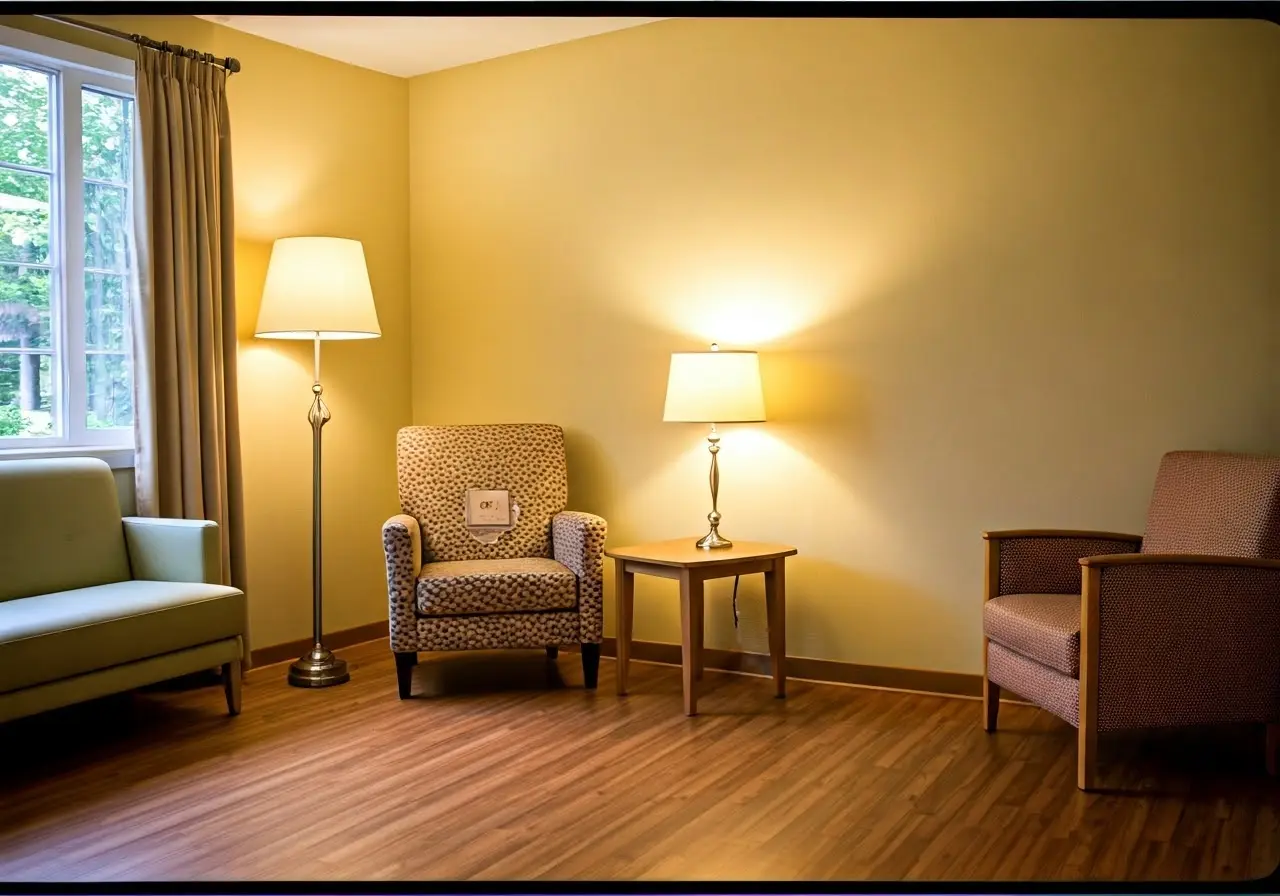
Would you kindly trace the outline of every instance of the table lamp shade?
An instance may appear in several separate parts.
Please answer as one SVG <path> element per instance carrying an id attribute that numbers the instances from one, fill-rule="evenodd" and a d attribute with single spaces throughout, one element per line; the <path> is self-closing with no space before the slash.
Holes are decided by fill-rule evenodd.
<path id="1" fill-rule="evenodd" d="M 761 422 L 766 419 L 757 352 L 712 350 L 707 352 L 690 352 L 672 353 L 663 418 L 664 422 L 693 422 L 712 423 Z"/>
<path id="2" fill-rule="evenodd" d="M 255 335 L 264 338 L 293 339 L 352 339 L 375 338 L 381 335 L 362 245 L 358 240 L 324 237 L 291 237 L 277 240 L 272 248 Z"/>

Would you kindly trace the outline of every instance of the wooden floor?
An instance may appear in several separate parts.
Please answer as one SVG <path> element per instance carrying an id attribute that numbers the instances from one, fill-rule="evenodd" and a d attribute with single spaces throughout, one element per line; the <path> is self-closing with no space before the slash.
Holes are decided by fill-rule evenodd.
<path id="1" fill-rule="evenodd" d="M 792 681 L 788 700 L 774 700 L 766 679 L 708 671 L 699 718 L 682 716 L 678 669 L 635 663 L 630 697 L 613 696 L 613 662 L 603 660 L 599 692 L 583 692 L 577 655 L 565 653 L 553 666 L 537 651 L 425 658 L 415 672 L 415 699 L 398 701 L 392 659 L 383 642 L 346 649 L 353 681 L 339 688 L 311 692 L 286 687 L 283 665 L 253 671 L 244 686 L 244 715 L 228 718 L 217 685 L 151 690 L 0 725 L 0 878 L 8 881 L 173 880 L 620 879 L 1239 879 L 1264 875 L 1280 862 L 1280 786 L 1262 772 L 1262 732 L 1243 728 L 1102 741 L 1103 783 L 1117 791 L 1086 795 L 1075 790 L 1074 730 L 1030 707 L 1005 705 L 998 734 L 982 733 L 977 702 Z"/>

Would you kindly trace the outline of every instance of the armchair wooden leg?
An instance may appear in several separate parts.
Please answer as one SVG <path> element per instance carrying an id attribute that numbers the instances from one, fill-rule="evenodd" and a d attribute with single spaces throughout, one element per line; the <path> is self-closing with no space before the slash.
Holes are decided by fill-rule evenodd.
<path id="1" fill-rule="evenodd" d="M 1091 725 L 1085 725 L 1083 720 L 1078 732 L 1078 774 L 1077 785 L 1079 790 L 1088 791 L 1096 789 L 1097 783 L 1097 733 Z"/>
<path id="2" fill-rule="evenodd" d="M 1001 695 L 1001 687 L 993 683 L 984 676 L 983 683 L 983 705 L 984 731 L 991 732 L 996 731 Z"/>
<path id="3" fill-rule="evenodd" d="M 548 659 L 553 660 L 557 659 L 558 655 L 558 646 L 549 646 L 545 648 Z"/>
<path id="4" fill-rule="evenodd" d="M 592 691 L 597 688 L 601 645 L 597 643 L 582 643 L 581 649 L 585 688 Z"/>
<path id="5" fill-rule="evenodd" d="M 239 715 L 241 711 L 242 662 L 238 659 L 222 665 L 221 672 L 226 700 L 229 714 L 233 716 Z"/>
<path id="6" fill-rule="evenodd" d="M 983 641 L 983 725 L 985 731 L 990 732 L 996 730 L 1001 692 L 1000 686 L 991 682 L 988 676 L 988 660 L 989 640 L 984 636 Z"/>
<path id="7" fill-rule="evenodd" d="M 1266 727 L 1266 768 L 1269 775 L 1274 776 L 1280 774 L 1280 723 L 1268 723 Z"/>
<path id="8" fill-rule="evenodd" d="M 395 657 L 399 699 L 407 699 L 411 696 L 412 672 L 418 661 L 418 653 L 414 652 L 395 652 Z"/>

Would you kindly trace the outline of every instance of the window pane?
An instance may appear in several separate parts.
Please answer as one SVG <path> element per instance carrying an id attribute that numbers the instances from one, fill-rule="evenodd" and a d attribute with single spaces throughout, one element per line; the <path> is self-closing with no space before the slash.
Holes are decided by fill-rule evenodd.
<path id="1" fill-rule="evenodd" d="M 128 335 L 129 331 L 128 307 L 125 277 L 123 275 L 87 273 L 85 277 L 85 348 L 124 351 L 129 349 Z"/>
<path id="2" fill-rule="evenodd" d="M 86 359 L 86 371 L 88 382 L 88 398 L 87 427 L 94 429 L 100 429 L 132 426 L 133 422 L 131 361 L 128 354 L 121 352 L 88 352 Z"/>
<path id="3" fill-rule="evenodd" d="M 55 427 L 56 423 L 53 412 L 53 359 L 50 353 L 30 353 L 22 354 L 0 350 L 0 438 L 10 437 L 52 436 L 57 434 Z"/>
<path id="4" fill-rule="evenodd" d="M 50 179 L 48 175 L 32 174 L 0 168 L 0 261 L 19 261 L 37 263 L 48 263 L 51 227 L 50 220 Z"/>
<path id="5" fill-rule="evenodd" d="M 87 267 L 123 272 L 127 267 L 126 242 L 129 224 L 127 220 L 126 190 L 120 187 L 100 185 L 86 182 L 84 186 L 85 230 L 85 263 Z"/>
<path id="6" fill-rule="evenodd" d="M 83 172 L 85 177 L 124 184 L 130 181 L 131 159 L 132 101 L 86 88 L 82 90 L 82 136 Z"/>
<path id="7" fill-rule="evenodd" d="M 0 348 L 51 348 L 50 274 L 48 270 L 11 264 L 0 264 Z"/>
<path id="8" fill-rule="evenodd" d="M 0 64 L 0 161 L 48 169 L 49 165 L 49 137 L 51 78 L 48 74 L 8 64 Z"/>

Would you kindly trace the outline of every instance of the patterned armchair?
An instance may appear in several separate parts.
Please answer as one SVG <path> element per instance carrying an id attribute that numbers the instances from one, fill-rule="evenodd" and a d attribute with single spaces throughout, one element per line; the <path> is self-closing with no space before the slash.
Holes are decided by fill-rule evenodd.
<path id="1" fill-rule="evenodd" d="M 1143 536 L 1098 532 L 1028 530 L 985 533 L 987 569 L 984 611 L 984 728 L 995 730 L 1001 689 L 1007 688 L 1078 728 L 1078 788 L 1095 788 L 1098 733 L 1116 730 L 1226 723 L 1265 723 L 1268 772 L 1275 774 L 1280 740 L 1280 457 L 1185 451 L 1167 454 L 1161 462 Z"/>
<path id="2" fill-rule="evenodd" d="M 411 674 L 419 652 L 506 648 L 545 648 L 552 657 L 559 645 L 580 643 L 586 688 L 596 688 L 603 627 L 603 548 L 606 535 L 606 520 L 588 513 L 565 511 L 568 489 L 563 431 L 555 425 L 416 426 L 400 429 L 397 439 L 397 470 L 402 513 L 387 520 L 382 531 L 388 580 L 390 640 L 396 658 L 400 699 L 410 696 Z M 465 505 L 467 489 L 507 489 L 519 512 L 513 527 L 490 545 L 476 539 L 467 527 Z"/>

